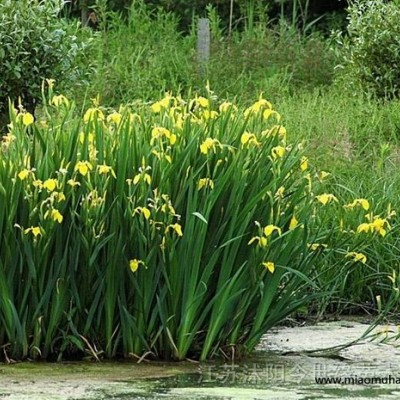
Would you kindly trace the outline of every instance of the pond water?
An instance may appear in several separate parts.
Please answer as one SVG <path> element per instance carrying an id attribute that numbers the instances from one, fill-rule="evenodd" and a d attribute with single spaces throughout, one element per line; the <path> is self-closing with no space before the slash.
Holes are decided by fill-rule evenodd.
<path id="1" fill-rule="evenodd" d="M 296 400 L 319 399 L 396 399 L 400 397 L 400 342 L 391 339 L 397 334 L 397 326 L 379 327 L 374 331 L 377 335 L 373 341 L 367 339 L 346 348 L 313 352 L 350 342 L 360 337 L 369 326 L 358 322 L 338 321 L 313 326 L 276 328 L 265 335 L 252 358 L 238 362 L 182 363 L 67 363 L 56 364 L 42 363 L 19 363 L 8 365 L 0 364 L 0 399 L 15 400 L 58 400 L 131 399 L 222 400 L 229 399 L 236 400 L 281 399 Z"/>

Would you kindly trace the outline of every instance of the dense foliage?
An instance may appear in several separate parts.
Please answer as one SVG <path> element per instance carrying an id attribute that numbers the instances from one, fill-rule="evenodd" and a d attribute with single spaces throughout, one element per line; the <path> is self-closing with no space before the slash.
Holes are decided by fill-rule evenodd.
<path id="1" fill-rule="evenodd" d="M 318 0 L 216 0 L 196 0 L 192 1 L 182 0 L 175 1 L 167 0 L 145 0 L 145 4 L 152 9 L 161 9 L 165 11 L 174 13 L 179 19 L 179 26 L 183 31 L 188 32 L 195 16 L 206 16 L 208 7 L 216 8 L 225 28 L 232 22 L 235 29 L 243 29 L 246 25 L 246 18 L 254 18 L 254 21 L 276 21 L 280 19 L 287 19 L 302 28 L 306 27 L 310 22 L 317 21 L 321 30 L 327 28 L 328 33 L 331 26 L 343 26 L 344 16 L 344 10 L 347 5 L 347 1 L 341 0 L 332 0 L 322 2 Z M 106 5 L 108 9 L 126 15 L 126 10 L 138 2 L 135 0 L 72 0 L 68 5 L 68 15 L 77 16 L 82 12 L 86 17 L 98 9 L 99 4 Z"/>
<path id="2" fill-rule="evenodd" d="M 15 102 L 20 96 L 26 108 L 33 112 L 36 103 L 41 96 L 41 86 L 44 78 L 57 77 L 60 81 L 65 80 L 70 84 L 74 82 L 73 76 L 77 68 L 75 62 L 77 57 L 84 47 L 78 40 L 76 35 L 78 26 L 70 23 L 58 17 L 63 3 L 59 0 L 42 1 L 38 0 L 19 0 L 17 8 L 14 0 L 2 0 L 0 6 L 0 115 L 7 111 L 9 97 Z"/>
<path id="3" fill-rule="evenodd" d="M 365 199 L 356 199 L 345 207 L 354 211 L 338 220 L 337 197 L 324 191 L 320 183 L 328 174 L 321 173 L 314 179 L 309 171 L 308 160 L 297 147 L 288 143 L 280 115 L 261 97 L 246 110 L 227 102 L 218 103 L 215 97 L 197 97 L 187 100 L 169 95 L 151 105 L 106 113 L 97 102 L 79 118 L 75 117 L 74 104 L 62 95 L 53 95 L 50 82 L 50 100 L 37 124 L 29 112 L 13 110 L 11 130 L 3 140 L 0 168 L 0 234 L 2 249 L 0 256 L 0 343 L 6 344 L 4 353 L 13 358 L 44 357 L 88 351 L 93 357 L 135 356 L 150 355 L 157 358 L 182 360 L 188 357 L 206 359 L 217 354 L 246 353 L 254 348 L 265 331 L 319 295 L 317 261 L 331 253 L 347 267 L 366 263 L 367 257 L 359 250 L 372 234 L 384 237 L 390 229 L 388 219 L 371 213 L 367 219 L 353 210 L 369 210 L 371 204 Z M 326 211 L 333 207 L 337 211 L 331 215 Z"/>
<path id="4" fill-rule="evenodd" d="M 344 37 L 345 65 L 350 73 L 363 87 L 365 91 L 371 90 L 379 96 L 398 96 L 400 88 L 400 72 L 398 67 L 400 62 L 400 26 L 398 22 L 400 18 L 400 2 L 388 2 L 384 0 L 371 1 L 361 0 L 354 0 L 348 10 L 348 36 Z"/>

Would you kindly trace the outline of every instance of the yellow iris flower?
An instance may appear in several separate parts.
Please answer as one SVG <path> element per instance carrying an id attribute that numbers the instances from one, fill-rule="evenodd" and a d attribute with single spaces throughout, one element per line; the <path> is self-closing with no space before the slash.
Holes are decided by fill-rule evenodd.
<path id="1" fill-rule="evenodd" d="M 248 243 L 248 245 L 250 245 L 256 241 L 258 241 L 258 245 L 263 248 L 267 246 L 268 244 L 268 239 L 266 237 L 262 236 L 254 236 Z"/>
<path id="2" fill-rule="evenodd" d="M 338 200 L 333 194 L 329 194 L 325 193 L 324 194 L 316 196 L 316 198 L 318 201 L 324 205 L 328 204 L 330 202 L 338 202 Z"/>
<path id="3" fill-rule="evenodd" d="M 87 123 L 94 120 L 103 121 L 105 118 L 103 113 L 100 109 L 96 107 L 97 108 L 89 108 L 85 113 L 83 119 L 84 119 L 84 123 Z"/>
<path id="4" fill-rule="evenodd" d="M 272 104 L 263 98 L 261 94 L 258 101 L 257 101 L 251 106 L 245 110 L 244 115 L 246 118 L 250 115 L 253 114 L 257 114 L 261 111 L 265 110 L 266 109 L 272 109 Z"/>
<path id="5" fill-rule="evenodd" d="M 122 115 L 121 114 L 117 112 L 114 112 L 107 116 L 107 122 L 110 123 L 114 123 L 115 125 L 119 125 L 122 119 Z"/>
<path id="6" fill-rule="evenodd" d="M 161 100 L 156 102 L 151 105 L 151 109 L 153 113 L 159 113 L 163 110 L 161 109 L 167 109 L 170 105 L 171 98 L 172 99 L 173 99 L 171 95 L 169 94 L 168 94 Z"/>
<path id="7" fill-rule="evenodd" d="M 366 263 L 367 259 L 367 257 L 362 253 L 352 252 L 348 252 L 345 257 L 347 258 L 351 258 L 356 262 L 360 262 L 364 264 Z"/>
<path id="8" fill-rule="evenodd" d="M 301 171 L 306 171 L 308 168 L 308 158 L 304 156 L 303 156 L 300 161 L 300 167 Z"/>
<path id="9" fill-rule="evenodd" d="M 20 115 L 22 115 L 22 121 L 24 126 L 28 126 L 32 124 L 34 122 L 34 118 L 32 114 L 28 112 L 26 112 Z"/>
<path id="10" fill-rule="evenodd" d="M 391 229 L 391 228 L 387 220 L 379 217 L 374 217 L 372 222 L 360 224 L 357 229 L 357 233 L 364 233 L 362 232 L 368 233 L 372 232 L 371 233 L 375 232 L 379 234 L 383 237 L 387 234 L 387 230 L 385 228 Z"/>
<path id="11" fill-rule="evenodd" d="M 198 182 L 198 186 L 197 184 L 198 190 L 199 190 L 203 188 L 204 187 L 210 187 L 212 190 L 214 187 L 214 181 L 209 178 L 201 178 Z"/>
<path id="12" fill-rule="evenodd" d="M 69 104 L 69 102 L 67 98 L 63 95 L 54 95 L 50 103 L 57 107 L 58 107 L 63 104 L 65 104 L 67 107 Z"/>
<path id="13" fill-rule="evenodd" d="M 206 139 L 200 146 L 200 152 L 203 154 L 208 154 L 208 151 L 212 149 L 215 153 L 216 149 L 217 144 L 220 148 L 221 146 L 220 142 L 216 139 L 210 138 L 206 138 Z"/>
<path id="14" fill-rule="evenodd" d="M 72 187 L 78 186 L 82 185 L 78 182 L 72 179 L 69 179 L 67 182 L 67 184 L 71 186 Z"/>
<path id="15" fill-rule="evenodd" d="M 274 160 L 278 158 L 282 158 L 285 154 L 286 150 L 285 147 L 281 146 L 277 146 L 272 148 L 271 153 Z"/>
<path id="16" fill-rule="evenodd" d="M 263 266 L 271 273 L 274 273 L 275 269 L 275 264 L 273 262 L 269 261 L 267 262 L 263 262 L 262 265 Z"/>
<path id="17" fill-rule="evenodd" d="M 351 203 L 343 206 L 344 208 L 348 208 L 352 209 L 358 206 L 361 206 L 364 210 L 368 211 L 370 207 L 369 201 L 363 198 L 358 198 L 360 199 L 356 199 Z"/>
<path id="18" fill-rule="evenodd" d="M 278 235 L 281 235 L 282 233 L 281 228 L 278 227 L 274 225 L 271 224 L 264 227 L 263 232 L 266 237 L 267 237 L 271 236 L 274 231 L 277 231 Z"/>
<path id="19" fill-rule="evenodd" d="M 308 243 L 307 245 L 310 250 L 312 251 L 316 251 L 320 249 L 325 249 L 329 246 L 327 244 L 321 243 Z"/>
<path id="20" fill-rule="evenodd" d="M 290 221 L 289 226 L 289 230 L 293 230 L 298 226 L 298 222 L 297 218 L 293 215 Z"/>
<path id="21" fill-rule="evenodd" d="M 129 266 L 132 272 L 136 272 L 138 269 L 140 265 L 145 265 L 143 261 L 135 259 L 133 259 L 129 261 Z"/>
<path id="22" fill-rule="evenodd" d="M 116 177 L 115 173 L 112 167 L 104 164 L 97 166 L 99 174 L 107 175 L 107 174 L 111 173 L 111 174 L 115 179 Z"/>
<path id="23" fill-rule="evenodd" d="M 151 176 L 147 173 L 141 172 L 134 176 L 132 183 L 135 185 L 137 185 L 141 180 L 146 182 L 149 186 L 150 185 L 152 180 Z M 131 180 L 127 180 L 129 185 Z"/>
<path id="24" fill-rule="evenodd" d="M 169 141 L 172 146 L 176 143 L 177 137 L 176 135 L 172 133 L 167 129 L 163 127 L 154 127 L 151 132 L 152 138 L 150 143 L 153 145 L 154 141 L 163 137 L 166 137 Z"/>
<path id="25" fill-rule="evenodd" d="M 31 232 L 34 235 L 35 239 L 38 235 L 42 235 L 42 233 L 41 228 L 37 226 L 35 227 L 31 226 L 31 227 L 24 230 L 24 234 L 27 234 Z"/>
<path id="26" fill-rule="evenodd" d="M 75 171 L 78 171 L 81 175 L 86 176 L 93 168 L 92 164 L 88 161 L 79 161 L 75 166 Z"/>
<path id="27" fill-rule="evenodd" d="M 24 169 L 17 174 L 19 175 L 17 175 L 20 180 L 24 180 L 28 177 L 31 172 L 31 170 L 25 169 Z"/>
<path id="28" fill-rule="evenodd" d="M 138 207 L 136 208 L 135 209 L 133 213 L 135 213 L 133 214 L 139 213 L 143 214 L 146 220 L 148 220 L 150 218 L 151 214 L 150 210 L 146 207 Z"/>
<path id="29" fill-rule="evenodd" d="M 202 108 L 208 108 L 210 104 L 209 105 L 209 100 L 207 98 L 200 96 L 194 99 L 195 104 L 201 107 Z"/>
<path id="30" fill-rule="evenodd" d="M 58 183 L 56 179 L 48 179 L 43 182 L 43 188 L 44 188 L 50 192 L 54 191 L 56 188 Z"/>
<path id="31" fill-rule="evenodd" d="M 258 146 L 262 144 L 257 140 L 256 136 L 252 133 L 246 132 L 244 132 L 241 137 L 241 143 L 243 147 L 246 145 L 255 144 L 253 145 Z"/>
<path id="32" fill-rule="evenodd" d="M 168 225 L 166 229 L 165 228 L 165 233 L 168 233 L 170 229 L 171 229 L 176 232 L 177 235 L 181 237 L 183 234 L 182 229 L 180 224 L 176 223 L 174 224 Z"/>
<path id="33" fill-rule="evenodd" d="M 237 112 L 238 110 L 237 106 L 230 102 L 222 102 L 219 107 L 219 111 L 222 113 L 224 113 L 230 110 L 233 111 Z"/>
<path id="34" fill-rule="evenodd" d="M 267 120 L 272 117 L 275 117 L 277 122 L 280 122 L 281 119 L 281 115 L 277 112 L 271 109 L 265 109 L 263 113 L 263 118 Z"/>
<path id="35" fill-rule="evenodd" d="M 63 217 L 61 213 L 56 209 L 52 209 L 48 211 L 47 211 L 44 216 L 45 218 L 50 217 L 52 220 L 57 222 L 61 224 L 63 220 Z"/>

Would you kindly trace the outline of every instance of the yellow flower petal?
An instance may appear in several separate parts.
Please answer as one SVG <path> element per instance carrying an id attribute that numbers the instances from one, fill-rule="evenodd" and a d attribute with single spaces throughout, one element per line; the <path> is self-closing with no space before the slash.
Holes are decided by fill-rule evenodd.
<path id="1" fill-rule="evenodd" d="M 141 174 L 137 174 L 137 176 L 136 174 L 133 180 L 133 184 L 135 185 L 138 184 L 139 180 L 140 182 Z"/>
<path id="2" fill-rule="evenodd" d="M 265 236 L 267 237 L 271 236 L 274 231 L 277 231 L 280 236 L 281 234 L 281 229 L 278 227 L 274 225 L 267 225 L 264 229 L 263 231 Z"/>
<path id="3" fill-rule="evenodd" d="M 238 111 L 238 110 L 237 106 L 230 102 L 224 102 L 219 105 L 219 110 L 222 114 L 222 112 L 226 112 L 230 110 L 233 111 Z"/>
<path id="4" fill-rule="evenodd" d="M 277 190 L 275 194 L 275 198 L 280 199 L 282 199 L 284 196 L 285 188 L 284 186 L 280 186 Z"/>
<path id="5" fill-rule="evenodd" d="M 80 186 L 80 183 L 72 179 L 69 179 L 67 182 L 67 184 L 73 187 L 78 186 Z"/>
<path id="6" fill-rule="evenodd" d="M 268 243 L 268 241 L 266 237 L 263 236 L 259 238 L 259 246 L 262 247 L 266 247 Z"/>
<path id="7" fill-rule="evenodd" d="M 345 257 L 349 258 L 347 257 L 353 258 L 354 261 L 358 262 L 358 261 L 364 264 L 366 263 L 367 259 L 367 257 L 362 253 L 352 252 L 348 252 Z"/>
<path id="8" fill-rule="evenodd" d="M 42 189 L 43 185 L 43 182 L 39 179 L 37 179 L 33 181 L 32 184 L 35 188 Z"/>
<path id="9" fill-rule="evenodd" d="M 355 199 L 352 203 L 344 205 L 343 207 L 345 208 L 349 208 L 351 209 L 357 206 L 361 206 L 365 211 L 368 211 L 370 207 L 368 200 L 361 198 L 359 199 Z"/>
<path id="10" fill-rule="evenodd" d="M 89 108 L 85 113 L 83 118 L 85 123 L 87 123 L 94 120 L 95 119 L 99 121 L 103 121 L 104 119 L 104 115 L 102 111 L 100 109 L 96 108 Z"/>
<path id="11" fill-rule="evenodd" d="M 25 235 L 31 232 L 34 235 L 35 239 L 38 235 L 42 235 L 41 228 L 37 226 L 35 227 L 31 226 L 31 227 L 24 230 L 24 233 Z"/>
<path id="12" fill-rule="evenodd" d="M 269 262 L 263 262 L 262 264 L 270 273 L 274 273 L 275 269 L 275 264 L 273 262 L 267 261 Z"/>
<path id="13" fill-rule="evenodd" d="M 148 184 L 150 185 L 152 180 L 150 175 L 146 173 L 145 175 L 144 173 L 144 179 L 147 183 Z"/>
<path id="14" fill-rule="evenodd" d="M 332 201 L 338 202 L 337 198 L 332 194 L 330 194 L 324 193 L 324 194 L 316 196 L 316 199 L 321 203 L 324 205 Z"/>
<path id="15" fill-rule="evenodd" d="M 144 262 L 140 260 L 134 259 L 133 259 L 129 261 L 129 266 L 132 272 L 136 272 L 138 269 L 140 265 L 144 265 Z"/>
<path id="16" fill-rule="evenodd" d="M 180 224 L 176 223 L 174 224 L 168 225 L 166 229 L 165 228 L 165 233 L 167 233 L 170 229 L 174 230 L 177 234 L 179 236 L 183 236 L 183 234 L 182 229 Z"/>
<path id="17" fill-rule="evenodd" d="M 34 118 L 32 114 L 28 112 L 22 114 L 22 119 L 23 125 L 27 126 L 31 125 L 34 121 Z"/>
<path id="18" fill-rule="evenodd" d="M 206 138 L 204 142 L 200 145 L 200 150 L 202 154 L 207 154 L 210 149 L 211 151 L 211 149 L 215 152 L 217 144 L 218 145 L 220 146 L 220 142 L 216 139 L 208 138 Z"/>
<path id="19" fill-rule="evenodd" d="M 54 95 L 50 103 L 58 107 L 63 104 L 65 104 L 67 107 L 69 104 L 69 102 L 67 98 L 63 95 Z"/>
<path id="20" fill-rule="evenodd" d="M 117 112 L 114 112 L 107 116 L 107 122 L 110 123 L 112 122 L 113 123 L 117 125 L 119 125 L 122 119 L 122 115 L 121 114 Z"/>
<path id="21" fill-rule="evenodd" d="M 301 159 L 300 163 L 300 167 L 301 171 L 304 171 L 308 169 L 308 158 L 304 156 Z"/>
<path id="22" fill-rule="evenodd" d="M 208 108 L 209 106 L 209 101 L 208 99 L 201 96 L 195 99 L 195 103 L 201 107 L 204 108 Z"/>
<path id="23" fill-rule="evenodd" d="M 150 218 L 151 214 L 150 210 L 146 207 L 143 207 L 142 210 L 142 212 L 144 216 L 146 219 L 147 221 Z"/>
<path id="24" fill-rule="evenodd" d="M 172 227 L 178 235 L 179 236 L 183 236 L 182 229 L 181 230 L 181 225 L 176 223 L 172 225 Z"/>
<path id="25" fill-rule="evenodd" d="M 328 247 L 327 244 L 321 243 L 314 243 L 310 244 L 309 242 L 308 247 L 311 251 L 316 251 L 320 249 L 324 249 Z"/>
<path id="26" fill-rule="evenodd" d="M 86 176 L 88 173 L 93 168 L 90 162 L 86 161 L 79 161 L 75 166 L 75 171 L 78 171 L 81 175 Z"/>
<path id="27" fill-rule="evenodd" d="M 27 169 L 24 169 L 17 174 L 19 175 L 17 175 L 20 180 L 25 180 L 29 175 L 31 171 Z"/>
<path id="28" fill-rule="evenodd" d="M 169 138 L 170 144 L 173 145 L 175 144 L 177 140 L 177 136 L 175 134 L 171 134 Z"/>
<path id="29" fill-rule="evenodd" d="M 43 182 L 43 188 L 44 188 L 50 192 L 54 191 L 57 186 L 57 180 L 55 179 L 47 179 L 47 180 Z"/>
<path id="30" fill-rule="evenodd" d="M 294 215 L 293 215 L 290 221 L 289 226 L 289 230 L 294 230 L 298 225 L 298 221 Z"/>
<path id="31" fill-rule="evenodd" d="M 275 117 L 277 122 L 279 122 L 281 119 L 281 115 L 277 112 L 271 109 L 265 109 L 263 113 L 263 118 L 267 120 L 273 116 Z"/>
<path id="32" fill-rule="evenodd" d="M 256 137 L 253 133 L 245 132 L 244 132 L 241 137 L 241 143 L 244 147 L 247 143 L 248 144 L 260 145 Z"/>
<path id="33" fill-rule="evenodd" d="M 272 148 L 271 152 L 273 159 L 282 158 L 285 154 L 286 149 L 284 147 L 280 146 L 277 146 Z"/>
<path id="34" fill-rule="evenodd" d="M 370 207 L 370 205 L 368 201 L 369 200 L 363 199 L 358 199 L 361 205 L 364 210 L 368 211 Z"/>
<path id="35" fill-rule="evenodd" d="M 59 222 L 57 223 L 62 223 L 63 219 L 63 217 L 61 213 L 56 209 L 52 209 L 51 213 L 51 217 L 53 220 Z"/>
<path id="36" fill-rule="evenodd" d="M 210 187 L 212 190 L 214 187 L 214 182 L 209 178 L 201 178 L 198 182 L 198 186 L 197 184 L 198 190 L 200 190 L 204 187 Z"/>
<path id="37" fill-rule="evenodd" d="M 159 113 L 162 109 L 162 104 L 161 106 L 160 102 L 156 102 L 151 105 L 151 109 L 153 113 Z"/>
<path id="38" fill-rule="evenodd" d="M 33 226 L 32 231 L 33 234 L 36 238 L 37 236 L 42 234 L 41 231 L 42 230 L 38 227 L 34 227 Z"/>
<path id="39" fill-rule="evenodd" d="M 359 225 L 357 229 L 357 233 L 367 232 L 365 233 L 367 233 L 373 230 L 373 227 L 368 223 L 363 223 Z"/>

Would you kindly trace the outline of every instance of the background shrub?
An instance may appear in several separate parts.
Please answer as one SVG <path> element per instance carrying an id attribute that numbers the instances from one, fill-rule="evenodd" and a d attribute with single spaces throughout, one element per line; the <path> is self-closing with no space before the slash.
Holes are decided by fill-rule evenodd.
<path id="1" fill-rule="evenodd" d="M 343 41 L 345 53 L 345 67 L 355 81 L 363 85 L 365 91 L 372 90 L 377 96 L 398 96 L 400 87 L 400 50 L 400 9 L 398 1 L 387 2 L 383 0 L 368 1 L 364 0 L 356 0 L 351 2 L 348 12 L 348 36 Z"/>
<path id="2" fill-rule="evenodd" d="M 14 0 L 2 0 L 0 6 L 0 114 L 4 114 L 8 106 L 8 98 L 14 101 L 21 97 L 25 107 L 33 113 L 36 104 L 41 95 L 41 85 L 44 78 L 53 78 L 66 81 L 73 84 L 78 74 L 78 67 L 74 63 L 78 55 L 83 51 L 84 45 L 77 40 L 77 30 L 78 26 L 58 17 L 62 6 L 62 0 L 49 0 L 45 1 L 33 0 L 19 0 L 17 6 Z"/>

